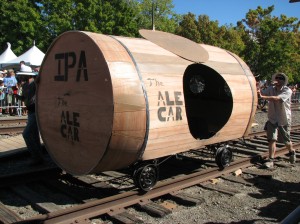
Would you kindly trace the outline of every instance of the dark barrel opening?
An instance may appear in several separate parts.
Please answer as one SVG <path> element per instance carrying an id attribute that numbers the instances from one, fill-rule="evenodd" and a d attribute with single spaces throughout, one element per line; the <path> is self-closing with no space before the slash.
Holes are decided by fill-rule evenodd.
<path id="1" fill-rule="evenodd" d="M 226 82 L 221 75 L 214 70 L 202 64 L 193 64 L 188 66 L 184 74 L 183 81 L 184 94 L 187 118 L 190 132 L 195 139 L 207 139 L 215 135 L 227 122 L 232 112 L 233 102 L 230 89 Z"/>

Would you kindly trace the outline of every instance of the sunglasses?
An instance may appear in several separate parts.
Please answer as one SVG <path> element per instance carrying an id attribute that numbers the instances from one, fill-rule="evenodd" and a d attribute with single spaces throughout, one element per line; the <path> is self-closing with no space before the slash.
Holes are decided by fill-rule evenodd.
<path id="1" fill-rule="evenodd" d="M 285 78 L 283 77 L 275 77 L 276 80 L 285 80 Z"/>

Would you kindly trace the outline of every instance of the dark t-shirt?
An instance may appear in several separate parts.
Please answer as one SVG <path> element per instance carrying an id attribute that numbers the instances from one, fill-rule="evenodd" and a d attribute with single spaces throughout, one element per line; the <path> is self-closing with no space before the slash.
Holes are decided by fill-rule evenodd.
<path id="1" fill-rule="evenodd" d="M 35 112 L 35 100 L 36 84 L 33 82 L 29 83 L 31 84 L 27 83 L 23 84 L 22 89 L 22 93 L 23 97 L 22 97 L 25 103 L 25 105 L 27 108 L 28 112 Z"/>

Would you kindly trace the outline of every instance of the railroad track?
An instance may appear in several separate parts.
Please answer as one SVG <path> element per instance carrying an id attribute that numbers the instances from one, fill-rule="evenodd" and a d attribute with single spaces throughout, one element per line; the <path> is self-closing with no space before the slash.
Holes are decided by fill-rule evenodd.
<path id="1" fill-rule="evenodd" d="M 27 121 L 27 116 L 17 117 L 19 116 L 14 116 L 10 117 L 1 117 L 0 120 L 0 135 L 7 134 L 15 134 L 22 133 L 26 125 Z"/>
<path id="2" fill-rule="evenodd" d="M 245 173 L 255 173 L 260 176 L 261 170 L 247 169 L 259 164 L 260 160 L 267 155 L 267 143 L 264 132 L 252 133 L 247 139 L 239 139 L 232 142 L 235 158 L 229 167 L 221 170 L 216 166 L 211 152 L 204 149 L 190 152 L 168 158 L 161 166 L 160 180 L 151 191 L 142 194 L 134 185 L 128 170 L 105 172 L 98 175 L 72 176 L 65 173 L 55 166 L 45 154 L 46 162 L 45 166 L 37 167 L 27 167 L 28 159 L 25 155 L 19 156 L 0 158 L 0 186 L 1 190 L 0 199 L 0 223 L 90 223 L 94 222 L 101 223 L 110 220 L 114 223 L 143 223 L 140 219 L 129 212 L 127 208 L 136 207 L 155 217 L 163 217 L 171 213 L 176 203 L 195 205 L 200 204 L 203 198 L 188 194 L 185 190 L 193 186 L 220 191 L 224 193 L 234 195 L 237 190 L 217 188 L 210 181 L 220 176 L 242 184 L 247 182 L 228 175 L 240 170 Z M 295 147 L 300 152 L 300 126 L 293 126 L 292 137 Z M 287 160 L 286 154 L 288 150 L 282 145 L 278 143 L 278 150 L 276 154 L 283 161 Z M 166 197 L 175 202 L 158 203 L 157 199 Z M 14 200 L 16 205 L 11 205 Z M 11 172 L 7 173 L 9 167 Z"/>

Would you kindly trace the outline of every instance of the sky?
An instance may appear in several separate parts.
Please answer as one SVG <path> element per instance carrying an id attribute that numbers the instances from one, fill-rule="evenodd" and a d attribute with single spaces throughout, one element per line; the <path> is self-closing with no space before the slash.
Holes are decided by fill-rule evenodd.
<path id="1" fill-rule="evenodd" d="M 272 16 L 279 16 L 283 14 L 289 17 L 295 17 L 300 19 L 300 2 L 293 3 L 289 3 L 289 0 L 173 0 L 174 8 L 176 13 L 181 14 L 186 14 L 190 12 L 196 15 L 196 19 L 200 15 L 207 14 L 212 22 L 218 19 L 219 25 L 228 25 L 232 24 L 235 26 L 237 21 L 244 19 L 246 17 L 246 13 L 251 9 L 255 10 L 259 6 L 265 9 L 270 6 L 274 5 L 275 9 L 272 13 Z"/>

